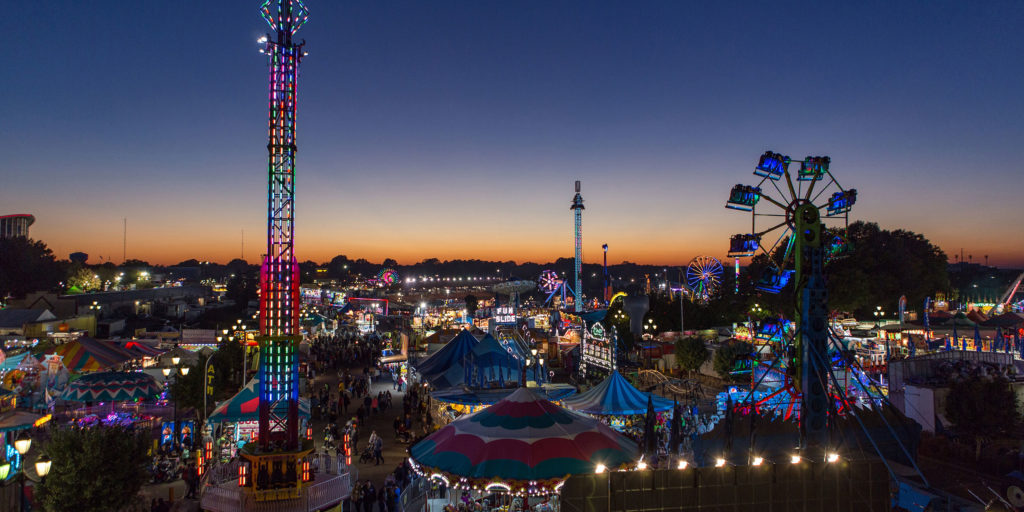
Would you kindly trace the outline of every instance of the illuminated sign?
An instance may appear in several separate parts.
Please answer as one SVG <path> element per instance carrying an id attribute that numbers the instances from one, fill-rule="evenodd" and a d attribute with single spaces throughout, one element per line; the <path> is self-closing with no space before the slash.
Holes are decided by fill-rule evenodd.
<path id="1" fill-rule="evenodd" d="M 517 320 L 515 308 L 511 306 L 501 306 L 494 308 L 493 317 L 496 324 L 515 324 Z"/>
<path id="2" fill-rule="evenodd" d="M 581 351 L 581 363 L 580 368 L 585 376 L 587 368 L 591 366 L 609 371 L 614 370 L 616 366 L 615 361 L 615 354 L 613 348 L 615 341 L 614 337 L 608 336 L 607 332 L 600 323 L 595 323 L 588 332 L 584 329 L 580 347 Z"/>

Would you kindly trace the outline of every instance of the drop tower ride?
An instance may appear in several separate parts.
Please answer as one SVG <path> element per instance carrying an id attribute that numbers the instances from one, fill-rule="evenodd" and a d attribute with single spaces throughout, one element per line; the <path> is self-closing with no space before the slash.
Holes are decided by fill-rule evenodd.
<path id="1" fill-rule="evenodd" d="M 573 294 L 575 299 L 574 302 L 574 311 L 578 313 L 583 311 L 583 298 L 581 282 L 582 246 L 582 231 L 581 224 L 582 210 L 585 208 L 583 204 L 583 199 L 581 195 L 581 184 L 578 179 L 575 183 L 575 194 L 570 209 L 574 211 L 575 243 L 574 274 Z"/>

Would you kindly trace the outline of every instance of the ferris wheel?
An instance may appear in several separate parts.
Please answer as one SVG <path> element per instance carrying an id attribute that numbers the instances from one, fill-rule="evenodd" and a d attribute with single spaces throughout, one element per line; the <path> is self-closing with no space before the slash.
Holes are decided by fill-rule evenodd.
<path id="1" fill-rule="evenodd" d="M 391 268 L 384 268 L 378 272 L 377 276 L 377 280 L 387 287 L 397 282 L 398 278 L 398 272 Z"/>
<path id="2" fill-rule="evenodd" d="M 794 247 L 797 210 L 808 212 L 804 205 L 814 205 L 822 218 L 842 218 L 846 227 L 848 215 L 857 198 L 857 189 L 844 189 L 829 170 L 830 158 L 826 156 L 807 157 L 802 160 L 794 160 L 787 156 L 768 151 L 761 156 L 753 174 L 761 178 L 756 185 L 737 184 L 732 189 L 725 208 L 751 213 L 752 232 L 731 236 L 728 257 L 748 257 L 762 252 L 768 259 L 768 266 L 755 287 L 760 290 L 778 294 L 793 277 Z M 826 243 L 826 254 L 837 255 L 845 251 L 845 240 L 840 236 L 833 236 Z M 800 163 L 795 181 L 789 169 L 790 163 Z"/>
<path id="3" fill-rule="evenodd" d="M 541 290 L 546 293 L 553 293 L 559 286 L 561 280 L 556 272 L 552 270 L 543 270 L 538 280 L 538 284 Z"/>
<path id="4" fill-rule="evenodd" d="M 716 290 L 720 283 L 723 272 L 723 267 L 719 260 L 715 258 L 707 256 L 698 256 L 692 260 L 687 267 L 686 274 L 686 278 L 687 284 L 692 292 L 692 297 L 700 301 L 707 301 L 711 294 Z"/>

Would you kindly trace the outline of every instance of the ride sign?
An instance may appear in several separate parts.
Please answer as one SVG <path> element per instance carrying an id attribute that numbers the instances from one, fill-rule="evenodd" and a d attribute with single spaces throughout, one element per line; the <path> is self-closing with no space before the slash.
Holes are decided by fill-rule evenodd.
<path id="1" fill-rule="evenodd" d="M 515 324 L 517 320 L 515 308 L 511 306 L 501 306 L 494 308 L 493 317 L 496 324 L 504 324 L 506 325 Z"/>

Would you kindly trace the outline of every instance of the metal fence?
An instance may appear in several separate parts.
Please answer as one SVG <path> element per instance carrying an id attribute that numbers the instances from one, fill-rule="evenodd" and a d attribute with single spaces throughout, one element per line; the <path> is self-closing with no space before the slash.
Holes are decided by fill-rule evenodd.
<path id="1" fill-rule="evenodd" d="M 309 512 L 324 509 L 348 498 L 351 494 L 351 483 L 348 473 L 341 474 L 320 474 L 315 482 L 302 489 L 299 497 L 294 499 L 271 501 L 256 501 L 255 495 L 246 488 L 241 488 L 227 484 L 217 487 L 207 487 L 201 499 L 201 505 L 204 510 L 215 512 L 232 512 L 240 510 L 251 512 Z"/>

